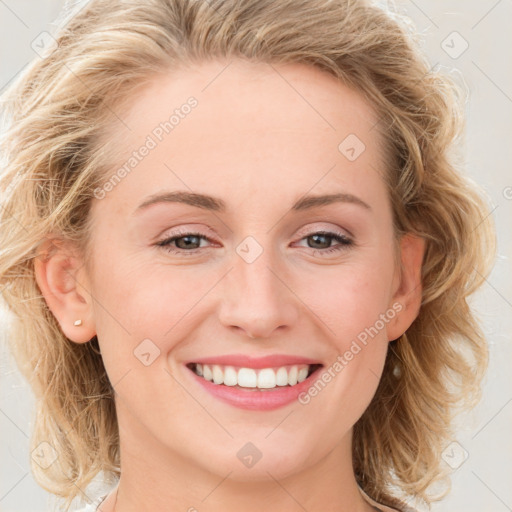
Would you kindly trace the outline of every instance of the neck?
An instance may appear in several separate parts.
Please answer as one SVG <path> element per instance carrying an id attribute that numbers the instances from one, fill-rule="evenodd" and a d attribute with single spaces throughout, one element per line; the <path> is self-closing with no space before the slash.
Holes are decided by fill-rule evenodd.
<path id="1" fill-rule="evenodd" d="M 100 512 L 135 512 L 155 510 L 180 510 L 194 512 L 222 512 L 240 510 L 247 512 L 259 512 L 264 508 L 266 512 L 303 512 L 307 510 L 334 510 L 338 512 L 368 512 L 374 510 L 362 497 L 353 474 L 351 454 L 351 431 L 335 445 L 334 449 L 310 463 L 306 459 L 299 470 L 285 476 L 277 469 L 263 464 L 264 456 L 242 477 L 237 473 L 239 461 L 233 457 L 233 470 L 214 472 L 208 466 L 209 461 L 183 456 L 160 443 L 153 437 L 144 432 L 131 417 L 129 422 L 123 422 L 120 416 L 120 426 L 129 424 L 129 428 L 120 428 L 121 477 L 118 485 L 101 506 Z M 226 453 L 236 453 L 245 442 L 231 440 L 226 446 Z M 290 454 L 294 447 L 290 445 Z"/>

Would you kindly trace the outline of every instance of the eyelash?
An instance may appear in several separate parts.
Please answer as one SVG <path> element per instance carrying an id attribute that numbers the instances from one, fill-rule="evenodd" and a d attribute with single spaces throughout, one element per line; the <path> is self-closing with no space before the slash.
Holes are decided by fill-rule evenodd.
<path id="1" fill-rule="evenodd" d="M 330 254 L 336 252 L 348 249 L 352 247 L 355 243 L 349 238 L 341 233 L 325 231 L 316 231 L 304 237 L 301 240 L 317 235 L 327 236 L 338 242 L 339 245 L 324 249 L 309 248 L 318 252 L 322 255 Z M 170 244 L 179 239 L 188 237 L 189 236 L 211 241 L 209 238 L 199 233 L 189 232 L 180 233 L 175 236 L 157 242 L 156 245 L 162 248 L 167 252 L 172 253 L 186 253 L 192 255 L 196 254 L 201 249 L 199 248 L 188 250 L 172 247 Z"/>

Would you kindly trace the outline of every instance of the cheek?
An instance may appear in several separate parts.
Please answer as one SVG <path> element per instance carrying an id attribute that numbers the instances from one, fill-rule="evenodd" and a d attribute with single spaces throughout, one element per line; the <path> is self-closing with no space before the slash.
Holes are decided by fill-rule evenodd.
<path id="1" fill-rule="evenodd" d="M 360 262 L 334 267 L 328 272 L 317 272 L 304 279 L 300 289 L 300 294 L 304 301 L 321 319 L 329 329 L 330 336 L 335 342 L 340 351 L 345 348 L 346 343 L 355 338 L 367 328 L 373 326 L 389 307 L 392 265 L 391 260 L 378 262 L 374 261 Z M 383 330 L 379 321 L 379 330 Z"/>
<path id="2" fill-rule="evenodd" d="M 149 266 L 143 262 L 127 259 L 114 265 L 108 264 L 113 259 L 105 254 L 105 264 L 99 267 L 95 277 L 94 296 L 95 300 L 94 311 L 98 337 L 107 370 L 111 369 L 113 379 L 129 367 L 137 367 L 141 363 L 136 359 L 139 352 L 145 353 L 149 352 L 152 358 L 170 351 L 186 336 L 185 330 L 190 331 L 192 325 L 198 326 L 200 320 L 198 315 L 204 310 L 202 300 L 219 279 L 215 272 L 206 269 L 202 271 L 188 267 L 174 268 L 170 266 Z"/>
<path id="3" fill-rule="evenodd" d="M 391 276 L 394 261 L 390 258 L 383 257 L 381 261 L 374 260 L 372 264 L 355 264 L 340 268 L 328 279 L 326 287 L 304 286 L 305 303 L 313 305 L 311 309 L 317 313 L 326 327 L 325 332 L 329 339 L 334 350 L 332 358 L 326 369 L 327 373 L 328 386 L 341 401 L 339 409 L 352 418 L 360 417 L 376 390 L 385 360 L 388 347 L 387 327 L 396 315 L 396 311 L 389 304 Z M 324 393 L 319 405 L 331 393 Z"/>

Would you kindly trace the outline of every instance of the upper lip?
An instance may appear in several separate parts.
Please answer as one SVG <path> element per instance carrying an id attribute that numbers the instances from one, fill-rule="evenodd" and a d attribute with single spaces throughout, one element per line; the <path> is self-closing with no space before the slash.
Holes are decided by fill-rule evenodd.
<path id="1" fill-rule="evenodd" d="M 321 364 L 319 361 L 309 358 L 291 355 L 279 354 L 269 355 L 261 357 L 253 357 L 241 354 L 229 354 L 227 355 L 198 358 L 185 364 L 197 363 L 202 364 L 208 364 L 227 365 L 257 369 L 273 367 L 279 367 L 288 365 L 305 364 Z"/>

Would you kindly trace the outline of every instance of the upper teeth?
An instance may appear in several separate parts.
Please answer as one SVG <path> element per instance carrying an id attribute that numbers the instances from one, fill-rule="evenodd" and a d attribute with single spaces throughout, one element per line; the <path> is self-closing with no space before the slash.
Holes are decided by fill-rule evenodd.
<path id="1" fill-rule="evenodd" d="M 195 373 L 216 384 L 223 384 L 227 386 L 237 386 L 251 388 L 263 388 L 267 389 L 281 386 L 294 385 L 301 382 L 307 378 L 310 366 L 308 365 L 297 365 L 285 366 L 277 368 L 265 368 L 257 370 L 250 368 L 236 368 L 232 366 L 209 365 L 197 363 L 195 367 Z"/>

